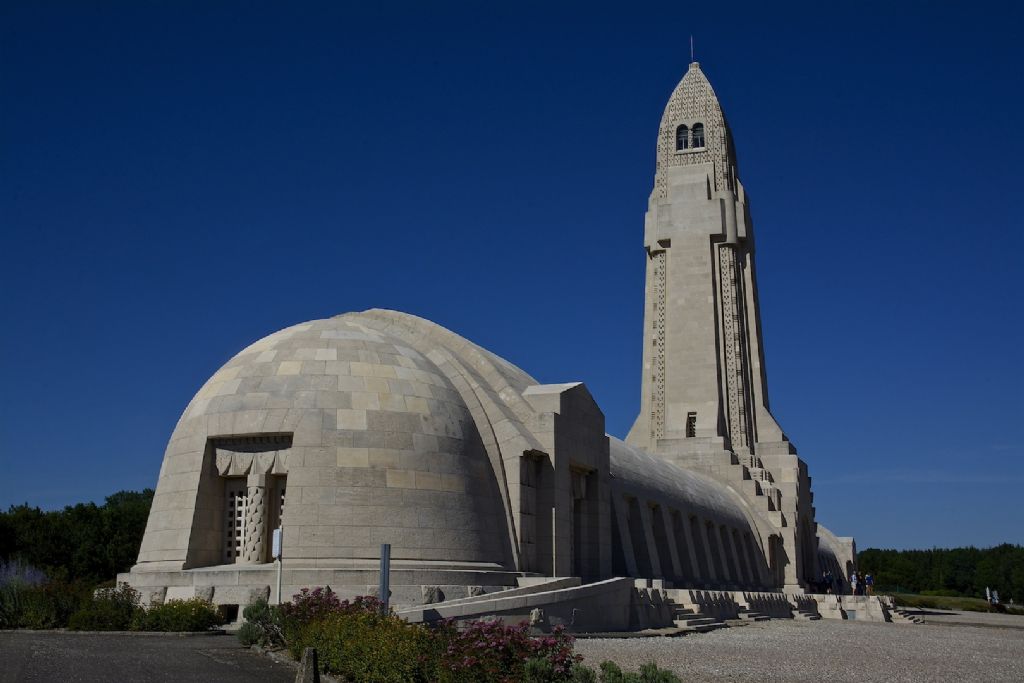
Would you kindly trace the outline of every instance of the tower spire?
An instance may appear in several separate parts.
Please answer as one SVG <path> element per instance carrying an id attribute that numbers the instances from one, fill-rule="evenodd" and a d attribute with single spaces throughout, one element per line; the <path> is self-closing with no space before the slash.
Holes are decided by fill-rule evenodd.
<path id="1" fill-rule="evenodd" d="M 690 47 L 691 59 L 691 63 L 695 61 L 694 54 L 694 43 L 693 36 L 691 33 L 690 38 Z"/>

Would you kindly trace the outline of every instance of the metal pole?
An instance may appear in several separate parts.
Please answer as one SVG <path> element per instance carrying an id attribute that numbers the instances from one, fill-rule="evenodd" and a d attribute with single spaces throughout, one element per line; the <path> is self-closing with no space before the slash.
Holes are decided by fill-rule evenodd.
<path id="1" fill-rule="evenodd" d="M 381 607 L 382 613 L 387 614 L 389 607 L 389 602 L 390 590 L 389 586 L 390 556 L 391 549 L 390 544 L 381 544 L 380 558 L 379 598 L 381 601 Z"/>
<path id="2" fill-rule="evenodd" d="M 282 578 L 283 556 L 283 527 L 280 527 L 272 532 L 272 553 L 277 563 L 277 598 L 276 600 L 278 605 L 282 604 Z"/>
<path id="3" fill-rule="evenodd" d="M 281 598 L 282 596 L 282 570 L 283 560 L 280 556 L 277 559 L 277 604 L 281 606 L 282 602 Z"/>

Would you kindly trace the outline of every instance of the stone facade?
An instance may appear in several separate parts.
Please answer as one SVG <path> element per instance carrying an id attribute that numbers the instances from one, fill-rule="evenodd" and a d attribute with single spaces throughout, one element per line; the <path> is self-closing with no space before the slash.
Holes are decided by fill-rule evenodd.
<path id="1" fill-rule="evenodd" d="M 541 385 L 522 370 L 435 323 L 395 311 L 372 310 L 294 325 L 256 342 L 235 356 L 200 389 L 179 420 L 167 447 L 138 563 L 120 579 L 140 588 L 149 601 L 207 593 L 218 604 L 243 604 L 257 595 L 272 595 L 276 569 L 270 556 L 271 532 L 283 529 L 283 598 L 305 586 L 328 585 L 346 595 L 375 593 L 380 543 L 391 543 L 393 600 L 400 605 L 451 604 L 552 577 L 572 577 L 558 603 L 574 614 L 571 595 L 592 600 L 609 586 L 632 586 L 635 579 L 659 582 L 659 586 L 724 591 L 802 591 L 823 567 L 852 567 L 853 539 L 838 539 L 816 525 L 807 468 L 769 412 L 759 328 L 752 227 L 745 192 L 737 177 L 732 138 L 713 90 L 695 63 L 669 100 L 659 133 L 657 169 L 644 231 L 648 268 L 644 329 L 643 388 L 640 414 L 625 443 L 606 434 L 604 415 L 582 383 Z"/>

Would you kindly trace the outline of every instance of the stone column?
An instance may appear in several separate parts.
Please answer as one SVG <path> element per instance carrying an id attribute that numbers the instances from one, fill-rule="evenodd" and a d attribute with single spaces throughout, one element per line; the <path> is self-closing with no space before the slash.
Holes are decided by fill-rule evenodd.
<path id="1" fill-rule="evenodd" d="M 746 534 L 741 533 L 739 536 L 739 546 L 752 587 L 757 587 L 761 585 L 759 573 L 750 552 L 749 542 Z"/>
<path id="2" fill-rule="evenodd" d="M 669 509 L 662 508 L 661 515 L 668 547 L 669 560 L 671 565 L 671 576 L 673 579 L 680 580 L 684 577 L 676 541 L 676 535 L 672 511 Z"/>
<path id="3" fill-rule="evenodd" d="M 721 561 L 722 569 L 724 575 L 723 579 L 728 583 L 736 583 L 736 578 L 732 576 L 732 572 L 729 563 L 729 559 L 725 545 L 722 540 L 722 531 L 723 527 L 716 525 L 712 527 L 712 534 L 719 550 L 719 557 Z"/>
<path id="4" fill-rule="evenodd" d="M 267 474 L 250 474 L 247 479 L 247 498 L 242 555 L 241 562 L 247 564 L 264 563 L 265 553 L 267 518 L 266 490 L 267 484 Z"/>
<path id="5" fill-rule="evenodd" d="M 744 562 L 744 559 L 736 543 L 735 532 L 730 528 L 726 528 L 726 532 L 732 554 L 737 575 L 737 579 L 740 584 L 745 584 L 749 587 L 752 582 L 749 571 Z"/>
<path id="6" fill-rule="evenodd" d="M 626 568 L 627 575 L 635 577 L 638 576 L 637 562 L 631 536 L 627 517 L 629 501 L 623 495 L 615 496 L 615 502 L 613 506 L 615 518 L 614 522 L 618 526 Z"/>
<path id="7" fill-rule="evenodd" d="M 656 544 L 656 540 L 653 527 L 652 511 L 647 501 L 637 500 L 638 511 L 643 528 L 648 553 L 648 557 L 651 567 L 652 576 L 647 578 L 663 578 L 665 575 L 662 568 L 660 552 Z"/>
<path id="8" fill-rule="evenodd" d="M 686 552 L 690 568 L 692 572 L 692 578 L 699 581 L 702 577 L 702 571 L 699 565 L 696 549 L 691 529 L 691 519 L 685 512 L 680 515 L 680 523 L 682 527 L 686 548 Z"/>
<path id="9" fill-rule="evenodd" d="M 714 582 L 717 580 L 717 572 L 714 564 L 714 560 L 708 534 L 708 525 L 698 517 L 698 525 L 700 529 L 704 549 L 709 581 Z"/>

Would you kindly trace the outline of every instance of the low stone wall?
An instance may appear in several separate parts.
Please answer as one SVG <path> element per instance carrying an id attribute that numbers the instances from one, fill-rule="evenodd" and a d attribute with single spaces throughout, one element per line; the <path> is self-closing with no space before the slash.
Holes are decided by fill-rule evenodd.
<path id="1" fill-rule="evenodd" d="M 259 597 L 276 603 L 277 570 L 274 564 L 232 565 L 176 571 L 131 572 L 118 575 L 118 583 L 127 583 L 140 592 L 143 604 L 158 604 L 170 599 L 202 597 L 218 605 L 238 605 L 242 608 Z M 499 592 L 516 587 L 518 575 L 513 572 L 456 568 L 414 570 L 399 568 L 391 571 L 391 603 L 397 608 L 412 607 Z M 379 581 L 378 572 L 368 569 L 352 569 L 289 567 L 287 561 L 283 569 L 281 598 L 286 602 L 303 588 L 328 586 L 344 600 L 363 595 L 377 596 Z"/>
<path id="2" fill-rule="evenodd" d="M 731 592 L 733 599 L 739 606 L 744 608 L 748 611 L 757 613 L 777 619 L 790 619 L 794 616 L 793 612 L 798 607 L 792 600 L 791 596 L 782 593 L 762 592 Z"/>
<path id="3" fill-rule="evenodd" d="M 816 601 L 819 614 L 826 619 L 840 619 L 881 622 L 892 622 L 891 612 L 894 608 L 892 600 L 889 596 L 858 596 L 823 594 L 805 596 Z"/>
<path id="4" fill-rule="evenodd" d="M 637 589 L 632 578 L 616 578 L 585 585 L 558 589 L 536 593 L 505 596 L 498 594 L 489 599 L 458 602 L 454 604 L 441 603 L 425 609 L 413 611 L 418 621 L 432 621 L 450 619 L 465 621 L 483 619 L 501 621 L 508 624 L 516 624 L 526 621 L 539 630 L 546 631 L 559 625 L 571 632 L 596 632 L 633 630 L 651 627 L 671 611 L 658 589 Z"/>

